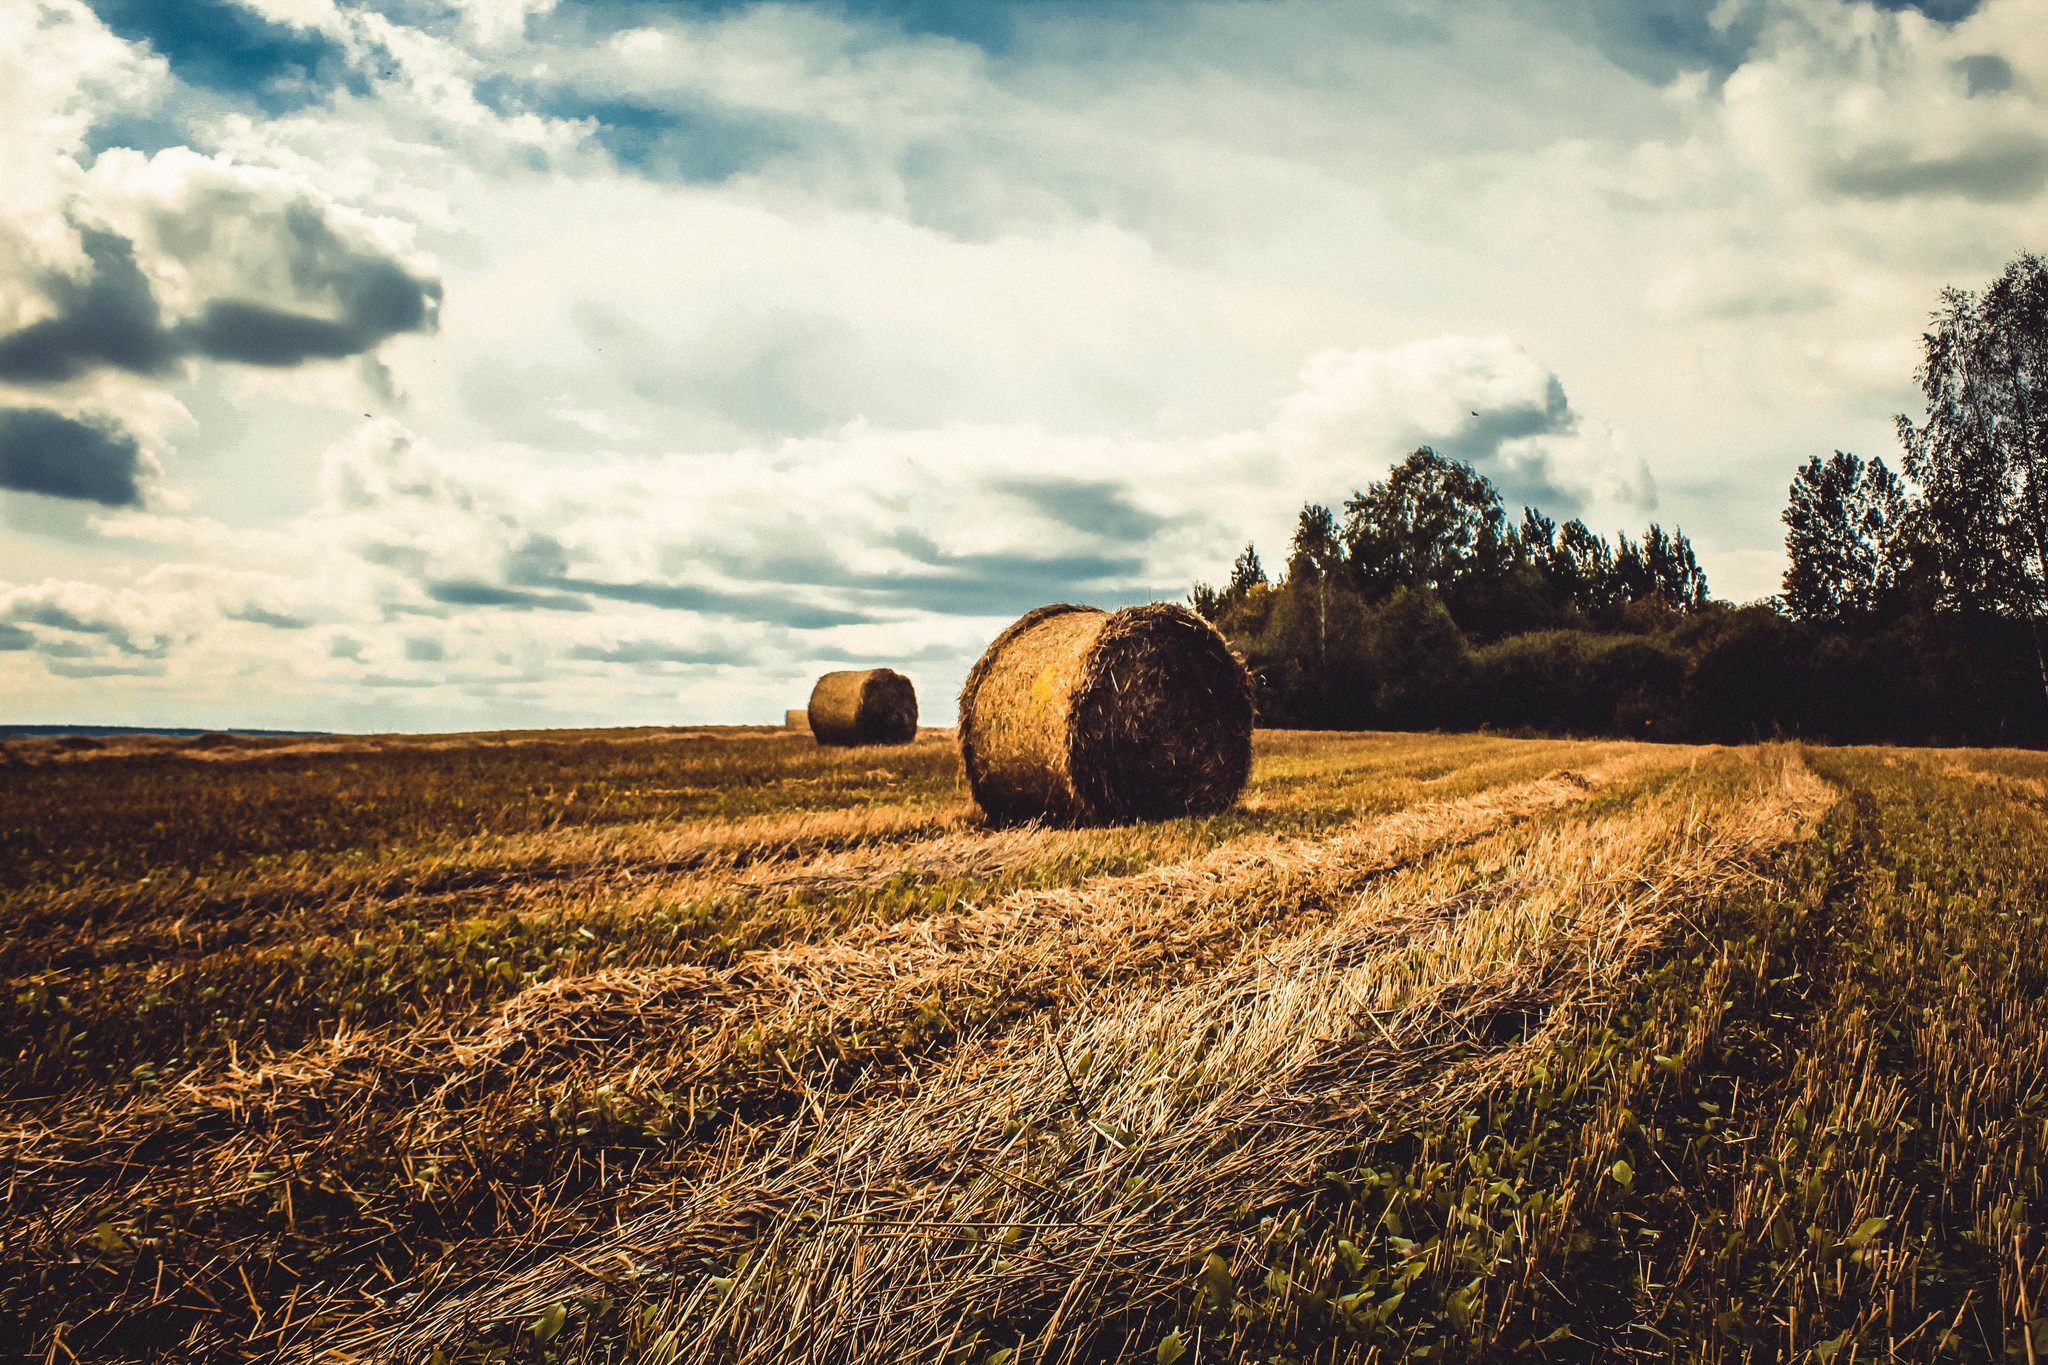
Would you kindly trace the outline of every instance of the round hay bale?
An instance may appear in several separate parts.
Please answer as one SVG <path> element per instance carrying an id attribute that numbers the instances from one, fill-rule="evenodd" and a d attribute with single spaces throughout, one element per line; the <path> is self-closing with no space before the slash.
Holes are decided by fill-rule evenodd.
<path id="1" fill-rule="evenodd" d="M 1254 713 L 1254 682 L 1214 627 L 1186 608 L 1159 603 L 1112 612 L 1063 603 L 1034 609 L 998 636 L 968 675 L 959 706 L 960 747 L 973 798 L 998 823 L 1039 818 L 1065 823 L 1101 823 L 1219 812 L 1233 805 L 1249 774 Z"/>
<path id="2" fill-rule="evenodd" d="M 888 668 L 834 672 L 823 675 L 816 684 L 807 711 L 808 725 L 820 744 L 845 746 L 905 744 L 916 738 L 918 711 L 914 687 L 908 678 Z"/>

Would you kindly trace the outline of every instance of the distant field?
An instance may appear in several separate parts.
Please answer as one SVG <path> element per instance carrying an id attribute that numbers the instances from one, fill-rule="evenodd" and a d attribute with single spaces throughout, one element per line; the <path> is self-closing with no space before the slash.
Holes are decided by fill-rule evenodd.
<path id="1" fill-rule="evenodd" d="M 948 733 L 895 749 L 826 750 L 787 732 L 727 728 L 400 737 L 31 738 L 0 744 L 0 1144 L 8 1176 L 0 1241 L 0 1338 L 31 1360 L 874 1362 L 1537 1360 L 2048 1360 L 2048 1281 L 2037 1223 L 2048 1144 L 2048 756 L 2010 751 L 1724 748 L 1423 735 L 1260 732 L 1251 788 L 1228 815 L 1104 829 L 986 828 L 970 806 Z"/>

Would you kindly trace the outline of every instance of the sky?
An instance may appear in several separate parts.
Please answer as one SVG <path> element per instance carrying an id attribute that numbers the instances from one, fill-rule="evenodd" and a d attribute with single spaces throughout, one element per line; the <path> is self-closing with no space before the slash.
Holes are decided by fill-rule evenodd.
<path id="1" fill-rule="evenodd" d="M 1921 331 L 1944 286 L 1982 288 L 2020 250 L 2048 250 L 2048 0 L 1432 0 L 1428 3 L 849 0 L 828 4 L 551 0 L 0 0 L 0 619 L 0 722 L 384 730 L 777 722 L 827 669 L 891 665 L 916 681 L 926 722 L 948 724 L 965 670 L 1010 619 L 1050 600 L 1126 606 L 1222 579 L 1247 541 L 1277 566 L 1303 503 L 1339 504 L 1422 443 L 1476 466 L 1506 498 L 1614 535 L 1656 522 L 1692 538 L 1718 598 L 1753 601 L 1778 588 L 1786 488 L 1798 465 L 1838 448 L 1895 460 L 1894 414 L 1920 412 L 1912 379 Z"/>

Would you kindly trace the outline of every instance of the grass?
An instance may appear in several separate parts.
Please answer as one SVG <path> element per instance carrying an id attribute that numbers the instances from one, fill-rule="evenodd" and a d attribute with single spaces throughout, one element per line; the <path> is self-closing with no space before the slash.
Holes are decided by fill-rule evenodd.
<path id="1" fill-rule="evenodd" d="M 981 828 L 943 734 L 897 750 L 826 750 L 772 731 L 593 733 L 9 748 L 0 769 L 0 1064 L 8 1170 L 0 1306 L 29 1359 L 626 1361 L 913 1359 L 993 1365 L 1056 1360 L 2029 1359 L 2048 1348 L 2036 1206 L 2048 1119 L 2041 1077 L 2046 759 L 2012 751 L 1725 749 L 1450 736 L 1261 734 L 1247 798 L 1227 816 L 1094 830 Z"/>

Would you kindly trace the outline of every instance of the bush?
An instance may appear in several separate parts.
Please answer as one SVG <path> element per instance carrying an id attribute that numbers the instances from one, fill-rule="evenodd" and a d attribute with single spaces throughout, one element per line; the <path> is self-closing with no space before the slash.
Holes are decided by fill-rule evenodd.
<path id="1" fill-rule="evenodd" d="M 1631 737 L 1672 738 L 1679 727 L 1681 694 L 1686 670 L 1686 654 L 1665 640 L 1643 635 L 1595 635 L 1580 631 L 1556 630 L 1515 635 L 1474 653 L 1467 706 L 1473 722 L 1508 729 L 1528 728 L 1551 733 L 1627 735 Z"/>

